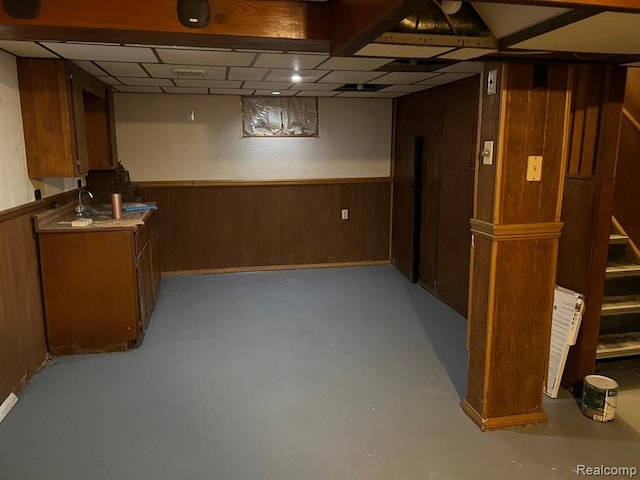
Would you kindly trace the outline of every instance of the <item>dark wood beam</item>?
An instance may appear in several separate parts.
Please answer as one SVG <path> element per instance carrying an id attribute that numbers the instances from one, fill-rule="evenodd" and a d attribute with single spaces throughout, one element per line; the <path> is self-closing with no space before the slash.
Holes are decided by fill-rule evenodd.
<path id="1" fill-rule="evenodd" d="M 356 52 L 408 16 L 417 6 L 419 0 L 334 0 L 332 16 L 331 54 L 337 56 L 351 55 Z"/>
<path id="2" fill-rule="evenodd" d="M 484 3 L 496 3 L 513 4 L 535 6 L 573 8 L 586 7 L 601 8 L 606 10 L 610 10 L 634 12 L 640 12 L 640 3 L 636 0 L 480 0 Z"/>
<path id="3" fill-rule="evenodd" d="M 330 4 L 307 2 L 240 0 L 217 0 L 211 3 L 211 23 L 202 29 L 193 29 L 182 26 L 177 19 L 177 0 L 68 0 L 61 2 L 42 0 L 40 16 L 30 20 L 23 20 L 10 17 L 0 8 L 0 39 L 45 40 L 63 40 L 198 46 L 236 48 L 253 48 L 329 52 Z"/>

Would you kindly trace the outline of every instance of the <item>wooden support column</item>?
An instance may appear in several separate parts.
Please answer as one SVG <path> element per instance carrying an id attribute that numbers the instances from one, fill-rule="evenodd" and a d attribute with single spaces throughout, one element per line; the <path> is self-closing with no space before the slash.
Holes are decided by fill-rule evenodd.
<path id="1" fill-rule="evenodd" d="M 543 387 L 546 379 L 559 236 L 561 231 L 560 212 L 565 165 L 569 108 L 568 82 L 571 67 L 564 65 L 503 64 L 491 63 L 485 65 L 484 91 L 480 145 L 485 141 L 495 141 L 493 165 L 477 161 L 474 215 L 472 222 L 472 248 L 468 331 L 469 365 L 467 394 L 462 409 L 484 430 L 546 422 L 546 416 L 542 408 Z M 543 156 L 541 181 L 526 181 L 528 156 Z M 486 95 L 487 72 L 497 70 L 497 95 Z"/>

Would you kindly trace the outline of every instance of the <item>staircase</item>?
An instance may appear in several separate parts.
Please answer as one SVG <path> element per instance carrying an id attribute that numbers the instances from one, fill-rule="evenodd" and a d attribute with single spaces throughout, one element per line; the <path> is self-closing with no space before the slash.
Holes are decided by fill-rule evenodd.
<path id="1" fill-rule="evenodd" d="M 640 256 L 637 249 L 614 219 L 613 224 L 613 232 L 610 236 L 608 264 L 606 271 L 604 296 L 601 314 L 600 332 L 596 358 L 599 360 L 640 355 Z"/>

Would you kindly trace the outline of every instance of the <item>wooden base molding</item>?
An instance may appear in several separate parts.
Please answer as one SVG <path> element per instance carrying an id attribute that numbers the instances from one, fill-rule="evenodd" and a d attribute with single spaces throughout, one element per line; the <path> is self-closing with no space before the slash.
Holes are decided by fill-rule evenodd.
<path id="1" fill-rule="evenodd" d="M 547 415 L 543 412 L 536 412 L 532 413 L 506 416 L 489 418 L 485 418 L 478 412 L 466 401 L 466 400 L 462 400 L 461 406 L 464 412 L 484 431 L 496 430 L 513 427 L 533 425 L 547 422 Z"/>
<path id="2" fill-rule="evenodd" d="M 505 224 L 497 225 L 477 219 L 471 219 L 471 223 L 472 233 L 495 241 L 512 241 L 532 239 L 551 239 L 560 237 L 563 224 L 562 222 L 533 223 L 531 224 Z"/>

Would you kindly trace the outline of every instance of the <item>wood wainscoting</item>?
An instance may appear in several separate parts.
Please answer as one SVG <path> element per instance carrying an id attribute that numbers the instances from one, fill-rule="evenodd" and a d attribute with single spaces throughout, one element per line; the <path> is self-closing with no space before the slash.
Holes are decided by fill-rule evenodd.
<path id="1" fill-rule="evenodd" d="M 32 223 L 32 215 L 51 206 L 55 202 L 63 202 L 75 196 L 77 192 L 73 191 L 0 212 L 0 282 L 0 404 L 11 393 L 20 391 L 30 376 L 34 374 L 43 364 L 47 357 L 45 326 L 37 242 Z"/>
<path id="2" fill-rule="evenodd" d="M 391 179 L 378 178 L 248 182 L 139 182 L 140 190 L 146 200 L 158 202 L 160 266 L 163 272 L 216 271 L 336 264 L 372 264 L 389 263 Z M 342 209 L 349 209 L 348 220 L 341 220 Z"/>

